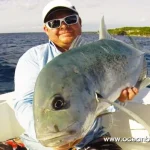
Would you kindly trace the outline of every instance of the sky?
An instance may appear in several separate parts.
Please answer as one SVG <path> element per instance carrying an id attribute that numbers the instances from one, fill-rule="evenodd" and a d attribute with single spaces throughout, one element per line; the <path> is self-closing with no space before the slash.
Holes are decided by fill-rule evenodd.
<path id="1" fill-rule="evenodd" d="M 98 31 L 101 17 L 104 16 L 105 18 L 105 22 L 108 29 L 109 29 L 128 26 L 136 26 L 141 27 L 146 26 L 150 26 L 150 0 L 70 0 L 75 6 L 79 13 L 79 14 L 82 19 L 82 30 L 85 31 Z M 42 11 L 44 7 L 50 0 L 0 0 L 0 33 L 4 33 L 27 32 L 43 32 Z"/>

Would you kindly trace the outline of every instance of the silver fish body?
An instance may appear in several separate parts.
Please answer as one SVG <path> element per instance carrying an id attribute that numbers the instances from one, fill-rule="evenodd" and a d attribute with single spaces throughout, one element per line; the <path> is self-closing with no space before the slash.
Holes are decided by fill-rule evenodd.
<path id="1" fill-rule="evenodd" d="M 118 98 L 122 90 L 127 87 L 131 87 L 136 85 L 138 81 L 143 79 L 147 74 L 143 71 L 144 61 L 144 53 L 133 47 L 120 41 L 104 39 L 98 41 L 74 48 L 58 56 L 51 61 L 44 67 L 40 73 L 36 82 L 35 90 L 34 95 L 34 104 L 33 102 L 34 109 L 35 127 L 37 138 L 43 145 L 50 147 L 58 147 L 60 146 L 84 137 L 90 129 L 96 117 L 100 114 L 110 106 L 107 102 L 101 101 L 96 100 L 96 93 L 100 94 L 104 99 L 107 99 L 113 102 Z"/>

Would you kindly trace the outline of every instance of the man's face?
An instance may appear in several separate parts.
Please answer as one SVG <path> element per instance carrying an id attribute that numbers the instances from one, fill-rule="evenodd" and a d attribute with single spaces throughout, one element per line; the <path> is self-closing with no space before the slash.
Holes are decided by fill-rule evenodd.
<path id="1" fill-rule="evenodd" d="M 50 28 L 52 29 L 48 28 L 45 24 L 44 29 L 45 31 L 51 41 L 55 43 L 55 45 L 61 49 L 65 50 L 69 50 L 68 49 L 73 41 L 77 36 L 81 34 L 81 23 L 80 18 L 79 20 L 76 24 L 68 25 L 63 21 L 60 26 L 59 28 Z M 73 14 L 69 11 L 65 10 L 61 10 L 56 12 L 50 17 L 50 20 L 63 18 L 67 16 L 71 15 Z"/>

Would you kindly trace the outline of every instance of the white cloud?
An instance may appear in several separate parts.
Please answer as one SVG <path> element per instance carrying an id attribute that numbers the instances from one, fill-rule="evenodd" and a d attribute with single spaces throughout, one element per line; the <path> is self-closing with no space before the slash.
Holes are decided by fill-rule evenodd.
<path id="1" fill-rule="evenodd" d="M 16 6 L 21 8 L 30 10 L 31 9 L 35 9 L 37 6 L 38 8 L 38 6 L 40 2 L 39 0 L 15 0 L 14 2 Z"/>
<path id="2" fill-rule="evenodd" d="M 83 21 L 83 30 L 93 30 L 97 31 L 99 27 L 99 24 L 101 16 L 103 13 L 105 16 L 106 24 L 109 28 L 113 28 L 123 26 L 149 26 L 150 20 L 150 0 L 96 0 L 71 0 L 73 4 L 75 4 L 76 7 Z M 0 31 L 6 31 L 7 32 L 11 30 L 12 32 L 14 29 L 14 32 L 19 28 L 19 31 L 27 30 L 31 31 L 32 30 L 38 30 L 42 31 L 42 10 L 49 0 L 0 0 L 0 19 L 1 17 Z M 22 29 L 18 27 L 24 27 Z"/>
<path id="3" fill-rule="evenodd" d="M 144 17 L 143 16 L 140 20 L 140 22 L 145 22 L 147 19 Z"/>

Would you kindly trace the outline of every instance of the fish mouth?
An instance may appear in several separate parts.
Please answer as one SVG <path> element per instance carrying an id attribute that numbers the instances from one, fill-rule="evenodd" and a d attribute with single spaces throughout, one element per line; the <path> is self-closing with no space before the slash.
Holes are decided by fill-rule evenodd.
<path id="1" fill-rule="evenodd" d="M 55 133 L 49 132 L 45 134 L 41 134 L 38 136 L 37 137 L 40 142 L 45 146 L 50 147 L 59 147 L 65 144 L 67 144 L 73 141 L 77 140 L 78 136 L 79 138 L 81 134 L 82 135 L 79 129 L 80 129 L 81 125 L 79 122 L 75 122 L 77 123 L 74 123 L 67 128 L 62 131 L 56 132 Z"/>
<path id="2" fill-rule="evenodd" d="M 71 142 L 76 141 L 83 138 L 83 136 L 87 134 L 87 133 L 91 127 L 85 128 L 83 132 L 81 129 L 81 126 L 79 122 L 75 122 L 77 123 L 71 124 L 73 125 L 68 128 L 68 129 L 55 133 L 49 133 L 38 136 L 38 139 L 44 146 L 54 148 L 58 148 L 62 146 L 67 144 L 70 145 L 69 143 L 73 143 Z M 77 128 L 74 127 L 78 126 L 77 127 Z M 79 128 L 80 130 L 78 130 Z"/>
<path id="3" fill-rule="evenodd" d="M 71 145 L 70 143 L 74 143 L 72 142 L 77 141 L 80 139 L 82 139 L 82 137 L 80 137 L 80 134 L 71 135 L 67 133 L 63 133 L 65 134 L 59 135 L 59 137 L 51 138 L 51 135 L 47 136 L 48 137 L 43 137 L 38 139 L 44 146 L 54 148 L 54 149 L 56 148 L 60 148 L 64 146 L 64 145 L 68 145 L 68 148 L 70 144 Z"/>
<path id="4" fill-rule="evenodd" d="M 46 133 L 43 133 L 42 131 L 42 135 L 40 131 L 40 134 L 37 134 L 39 138 L 40 137 L 46 137 L 50 135 L 51 134 L 52 135 L 53 134 L 55 135 L 51 137 L 53 138 L 54 136 L 54 138 L 58 136 L 61 132 L 63 134 L 68 132 L 65 131 L 70 130 L 76 129 L 74 128 L 77 126 L 79 126 L 79 122 L 74 122 L 72 123 L 65 128 L 61 130 L 60 131 L 56 124 L 55 129 L 57 131 L 52 131 L 48 129 L 46 129 Z M 41 126 L 40 129 L 42 128 Z"/>

